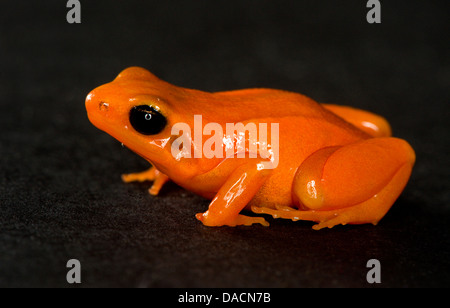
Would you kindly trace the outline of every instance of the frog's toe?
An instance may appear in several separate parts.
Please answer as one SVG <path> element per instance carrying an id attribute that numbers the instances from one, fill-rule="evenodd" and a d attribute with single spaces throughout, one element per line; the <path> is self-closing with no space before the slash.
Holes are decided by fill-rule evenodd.
<path id="1" fill-rule="evenodd" d="M 340 216 L 336 214 L 337 215 L 333 218 L 323 221 L 320 222 L 315 225 L 314 225 L 311 227 L 315 230 L 320 230 L 324 228 L 332 228 L 335 226 L 340 224 L 345 225 L 348 223 L 348 219 L 344 216 Z"/>
<path id="2" fill-rule="evenodd" d="M 267 227 L 269 226 L 269 223 L 262 217 L 252 217 L 243 215 L 239 215 L 234 223 L 237 225 L 241 225 L 250 226 L 254 224 L 260 224 Z"/>
<path id="3" fill-rule="evenodd" d="M 121 178 L 123 182 L 127 183 L 134 182 L 138 182 L 151 181 L 155 180 L 156 175 L 156 171 L 157 170 L 152 167 L 142 172 L 132 173 L 126 174 L 122 174 Z"/>
<path id="4" fill-rule="evenodd" d="M 166 183 L 169 181 L 169 177 L 164 174 L 160 173 L 159 174 L 154 181 L 154 182 L 150 189 L 148 190 L 150 194 L 155 196 L 159 194 L 159 192 L 164 185 Z"/>
<path id="5" fill-rule="evenodd" d="M 162 187 L 155 187 L 153 184 L 148 190 L 149 194 L 153 196 L 157 196 L 158 195 L 161 188 Z"/>
<path id="6" fill-rule="evenodd" d="M 213 217 L 210 216 L 208 211 L 204 213 L 200 213 L 196 214 L 196 218 L 202 222 L 206 226 L 228 226 L 233 227 L 241 225 L 248 226 L 255 224 L 260 224 L 267 227 L 270 224 L 262 217 L 256 217 L 248 216 L 240 214 L 234 218 L 230 220 L 224 221 L 218 221 Z"/>

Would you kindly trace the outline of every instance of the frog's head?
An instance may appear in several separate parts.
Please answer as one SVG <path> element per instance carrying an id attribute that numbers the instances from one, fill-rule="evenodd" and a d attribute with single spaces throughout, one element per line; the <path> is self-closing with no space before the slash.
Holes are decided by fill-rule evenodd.
<path id="1" fill-rule="evenodd" d="M 171 102 L 180 100 L 178 96 L 183 96 L 183 89 L 171 85 L 159 79 L 148 71 L 138 67 L 132 67 L 123 71 L 111 82 L 96 88 L 88 94 L 85 103 L 89 120 L 98 128 L 104 131 L 147 160 L 157 165 L 158 169 L 163 169 L 171 168 L 175 162 L 170 150 L 171 128 L 174 122 L 179 121 L 178 113 Z"/>

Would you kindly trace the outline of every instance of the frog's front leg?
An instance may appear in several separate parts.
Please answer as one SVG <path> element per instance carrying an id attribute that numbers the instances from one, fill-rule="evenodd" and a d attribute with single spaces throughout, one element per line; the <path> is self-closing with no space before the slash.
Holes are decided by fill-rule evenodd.
<path id="1" fill-rule="evenodd" d="M 152 166 L 149 169 L 142 172 L 126 174 L 123 174 L 121 178 L 122 178 L 123 182 L 127 183 L 132 182 L 136 182 L 153 181 L 153 184 L 149 190 L 148 190 L 151 195 L 158 195 L 160 190 L 167 181 L 169 181 L 169 177 Z"/>
<path id="2" fill-rule="evenodd" d="M 266 226 L 270 224 L 262 217 L 251 217 L 239 214 L 251 200 L 258 191 L 272 171 L 271 169 L 265 169 L 262 163 L 251 160 L 252 161 L 235 169 L 220 189 L 210 204 L 208 210 L 204 213 L 199 213 L 195 216 L 206 226 L 222 226 L 251 225 L 257 223 Z"/>

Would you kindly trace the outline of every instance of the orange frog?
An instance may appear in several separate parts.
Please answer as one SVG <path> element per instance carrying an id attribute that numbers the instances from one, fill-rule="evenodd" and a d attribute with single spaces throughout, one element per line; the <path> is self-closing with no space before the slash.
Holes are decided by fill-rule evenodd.
<path id="1" fill-rule="evenodd" d="M 155 196 L 168 180 L 211 200 L 208 211 L 195 215 L 206 226 L 269 224 L 259 215 L 247 216 L 240 213 L 246 210 L 279 218 L 319 222 L 312 228 L 317 229 L 343 224 L 377 223 L 387 212 L 403 190 L 410 176 L 415 159 L 415 153 L 406 141 L 391 137 L 391 128 L 384 118 L 365 111 L 343 106 L 320 104 L 301 94 L 272 89 L 249 89 L 212 93 L 178 87 L 161 80 L 143 68 L 131 67 L 123 71 L 111 82 L 94 89 L 86 98 L 86 107 L 90 121 L 151 163 L 152 167 L 146 171 L 122 176 L 123 182 L 154 180 L 149 192 Z M 270 130 L 270 138 L 259 140 L 254 135 L 250 138 L 252 127 Z M 240 124 L 246 130 L 227 130 L 229 123 Z M 181 123 L 178 130 L 173 128 Z"/>

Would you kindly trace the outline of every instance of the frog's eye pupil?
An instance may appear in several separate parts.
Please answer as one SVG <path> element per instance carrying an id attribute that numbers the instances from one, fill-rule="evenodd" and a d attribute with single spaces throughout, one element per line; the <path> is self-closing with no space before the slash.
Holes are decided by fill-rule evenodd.
<path id="1" fill-rule="evenodd" d="M 167 121 L 165 117 L 157 110 L 153 107 L 148 105 L 142 105 L 138 106 L 134 106 L 130 111 L 129 116 L 130 123 L 133 128 L 138 132 L 145 135 L 154 135 L 159 133 L 166 127 Z"/>

